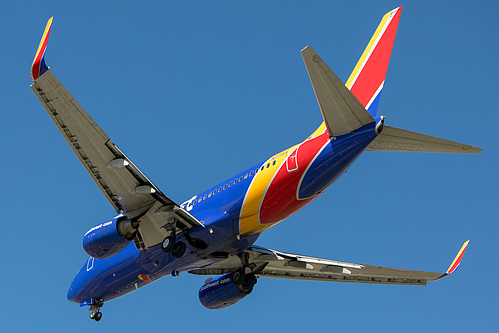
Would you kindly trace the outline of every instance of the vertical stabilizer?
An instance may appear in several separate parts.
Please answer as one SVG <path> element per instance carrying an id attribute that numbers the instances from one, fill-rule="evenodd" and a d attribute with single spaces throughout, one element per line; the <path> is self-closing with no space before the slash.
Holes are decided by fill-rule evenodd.
<path id="1" fill-rule="evenodd" d="M 379 97 L 384 84 L 386 74 L 401 13 L 402 7 L 399 7 L 386 14 L 383 18 L 358 62 L 346 84 L 347 87 L 373 117 L 375 117 L 379 101 Z"/>

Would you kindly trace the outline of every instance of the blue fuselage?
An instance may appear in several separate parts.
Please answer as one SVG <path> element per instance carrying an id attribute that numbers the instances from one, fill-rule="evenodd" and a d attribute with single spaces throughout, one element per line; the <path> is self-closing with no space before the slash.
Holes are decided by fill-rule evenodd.
<path id="1" fill-rule="evenodd" d="M 258 237 L 259 233 L 242 233 L 240 223 L 243 205 L 250 187 L 256 174 L 255 170 L 259 171 L 269 167 L 269 159 L 194 197 L 182 205 L 199 220 L 204 222 L 204 227 L 196 227 L 190 230 L 190 236 L 204 240 L 209 246 L 204 250 L 195 249 L 188 244 L 184 255 L 177 259 L 170 253 L 162 252 L 160 243 L 145 250 L 139 250 L 132 241 L 124 250 L 107 259 L 95 259 L 90 257 L 77 274 L 71 285 L 67 296 L 70 301 L 79 303 L 91 301 L 102 302 L 116 298 L 141 287 L 166 275 L 177 275 L 181 272 L 204 267 L 223 259 L 218 253 L 229 255 L 238 254 L 252 245 Z M 376 137 L 375 121 L 351 133 L 335 138 L 327 139 L 325 144 L 315 154 L 309 165 L 303 166 L 302 174 L 296 193 L 296 197 L 314 199 L 336 180 L 357 158 Z M 289 178 L 281 177 L 276 185 L 285 188 Z M 290 215 L 303 207 L 301 206 L 285 214 Z M 181 232 L 177 237 L 178 242 L 184 238 Z M 258 210 L 265 210 L 264 205 Z M 287 205 L 276 201 L 280 205 Z M 280 198 L 271 198 L 275 201 Z M 293 176 L 292 169 L 289 174 Z M 281 167 L 286 167 L 284 162 Z"/>

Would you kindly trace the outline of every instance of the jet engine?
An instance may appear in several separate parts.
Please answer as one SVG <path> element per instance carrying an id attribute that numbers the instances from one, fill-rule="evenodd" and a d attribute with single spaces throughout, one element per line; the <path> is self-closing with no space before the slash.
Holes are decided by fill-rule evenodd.
<path id="1" fill-rule="evenodd" d="M 209 309 L 221 309 L 227 307 L 236 303 L 251 293 L 253 287 L 256 282 L 256 278 L 252 273 L 241 276 L 241 271 L 236 271 L 236 272 L 223 275 L 215 279 L 210 278 L 206 280 L 204 285 L 199 289 L 199 298 L 202 305 Z"/>
<path id="2" fill-rule="evenodd" d="M 138 221 L 131 221 L 123 217 L 117 217 L 113 219 L 97 225 L 86 232 L 83 238 L 83 249 L 91 256 L 98 259 L 108 258 L 118 253 L 126 247 L 135 236 L 138 225 Z"/>

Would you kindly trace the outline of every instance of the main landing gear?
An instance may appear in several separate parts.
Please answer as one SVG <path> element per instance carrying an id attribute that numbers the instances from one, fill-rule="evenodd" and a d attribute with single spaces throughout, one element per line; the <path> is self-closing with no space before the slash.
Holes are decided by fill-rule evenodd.
<path id="1" fill-rule="evenodd" d="M 90 308 L 91 313 L 90 314 L 90 319 L 97 321 L 97 322 L 101 320 L 102 318 L 102 313 L 99 309 L 103 306 L 103 303 L 97 303 L 90 306 Z"/>
<path id="2" fill-rule="evenodd" d="M 184 254 L 186 249 L 186 245 L 183 241 L 176 242 L 176 236 L 174 231 L 170 235 L 165 238 L 161 244 L 162 251 L 166 253 L 168 253 L 172 252 L 172 255 L 176 258 L 181 258 Z"/>
<path id="3" fill-rule="evenodd" d="M 249 268 L 247 269 L 243 267 L 233 272 L 231 279 L 233 284 L 236 285 L 240 292 L 248 294 L 252 292 L 253 288 L 257 281 L 255 274 Z"/>
<path id="4" fill-rule="evenodd" d="M 179 228 L 181 229 L 185 239 L 189 245 L 197 249 L 202 250 L 206 249 L 208 246 L 202 239 L 194 238 L 189 235 L 189 229 L 183 224 L 177 221 L 174 223 L 169 223 L 163 227 L 168 231 L 170 231 L 170 235 L 166 236 L 161 245 L 162 251 L 166 253 L 170 253 L 176 258 L 181 258 L 184 254 L 186 250 L 186 244 L 181 241 L 176 242 L 176 229 Z"/>

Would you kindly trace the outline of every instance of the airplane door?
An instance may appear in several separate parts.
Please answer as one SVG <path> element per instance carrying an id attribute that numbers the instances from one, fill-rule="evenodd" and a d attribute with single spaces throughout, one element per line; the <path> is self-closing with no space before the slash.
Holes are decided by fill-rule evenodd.
<path id="1" fill-rule="evenodd" d="M 90 257 L 87 262 L 87 272 L 91 270 L 93 267 L 94 262 L 95 258 L 91 257 Z"/>
<path id="2" fill-rule="evenodd" d="M 298 170 L 298 167 L 297 154 L 299 146 L 289 153 L 287 158 L 286 161 L 286 165 L 288 172 L 292 172 Z"/>

